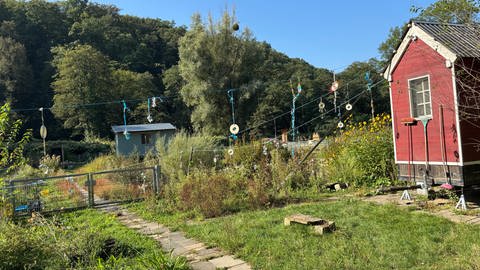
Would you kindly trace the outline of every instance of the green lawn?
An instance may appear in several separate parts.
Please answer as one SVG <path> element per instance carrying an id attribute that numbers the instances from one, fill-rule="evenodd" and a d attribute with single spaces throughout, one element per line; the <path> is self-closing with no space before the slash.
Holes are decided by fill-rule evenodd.
<path id="1" fill-rule="evenodd" d="M 184 259 L 175 260 L 161 250 L 156 241 L 124 226 L 118 222 L 113 214 L 105 214 L 95 210 L 88 209 L 61 215 L 47 219 L 41 218 L 31 223 L 23 222 L 16 224 L 0 221 L 0 269 L 133 269 L 186 269 Z M 172 268 L 161 268 L 168 265 Z"/>
<path id="2" fill-rule="evenodd" d="M 445 219 L 390 205 L 383 206 L 352 199 L 347 199 L 335 202 L 323 202 L 290 206 L 262 211 L 251 211 L 229 216 L 201 221 L 186 222 L 188 215 L 182 214 L 170 215 L 152 212 L 147 203 L 141 203 L 131 207 L 146 218 L 157 220 L 169 226 L 183 230 L 190 236 L 231 252 L 246 260 L 258 269 L 476 269 L 480 268 L 480 228 L 472 225 L 455 224 Z M 311 228 L 300 225 L 285 227 L 282 218 L 293 213 L 301 213 L 336 221 L 337 231 L 332 234 L 320 236 L 314 235 Z"/>

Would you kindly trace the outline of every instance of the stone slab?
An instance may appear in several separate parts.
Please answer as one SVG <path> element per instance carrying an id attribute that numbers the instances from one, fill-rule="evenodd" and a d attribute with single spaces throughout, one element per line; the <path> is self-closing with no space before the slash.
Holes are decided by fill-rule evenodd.
<path id="1" fill-rule="evenodd" d="M 234 266 L 228 269 L 235 270 L 250 270 L 252 269 L 251 266 L 246 263 L 241 264 L 236 266 Z"/>
<path id="2" fill-rule="evenodd" d="M 233 257 L 229 255 L 226 255 L 221 257 L 209 260 L 209 262 L 213 263 L 217 268 L 228 268 L 240 265 L 246 263 L 242 260 L 233 258 Z"/>
<path id="3" fill-rule="evenodd" d="M 214 264 L 206 261 L 201 261 L 199 262 L 191 263 L 191 265 L 190 265 L 193 270 L 213 270 L 217 269 Z"/>

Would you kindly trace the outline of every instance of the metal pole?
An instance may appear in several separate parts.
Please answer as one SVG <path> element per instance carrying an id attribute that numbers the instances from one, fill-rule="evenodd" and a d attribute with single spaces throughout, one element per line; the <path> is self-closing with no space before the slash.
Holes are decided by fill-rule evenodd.
<path id="1" fill-rule="evenodd" d="M 300 94 L 298 93 L 295 95 L 293 95 L 292 104 L 291 116 L 292 134 L 292 150 L 291 154 L 293 158 L 294 157 L 295 139 L 296 132 L 295 127 L 295 104 L 296 100 Z"/>
<path id="2" fill-rule="evenodd" d="M 425 192 L 427 189 L 427 179 L 429 171 L 428 156 L 428 142 L 427 129 L 428 121 L 431 119 L 426 118 L 421 120 L 424 128 L 424 132 L 425 150 L 425 167 L 424 182 L 424 186 Z"/>
<path id="3" fill-rule="evenodd" d="M 9 193 L 11 205 L 12 205 L 12 217 L 15 217 L 15 211 L 16 205 L 15 207 L 16 201 L 15 203 L 14 188 L 15 188 L 14 183 L 13 181 L 9 181 L 8 193 Z"/>
<path id="4" fill-rule="evenodd" d="M 88 191 L 88 205 L 89 207 L 93 207 L 94 205 L 94 198 L 93 181 L 93 177 L 92 173 L 89 173 L 87 177 Z"/>
<path id="5" fill-rule="evenodd" d="M 158 194 L 159 192 L 159 186 L 160 170 L 160 166 L 156 165 L 155 166 L 153 170 L 154 170 L 154 190 L 155 194 Z"/>

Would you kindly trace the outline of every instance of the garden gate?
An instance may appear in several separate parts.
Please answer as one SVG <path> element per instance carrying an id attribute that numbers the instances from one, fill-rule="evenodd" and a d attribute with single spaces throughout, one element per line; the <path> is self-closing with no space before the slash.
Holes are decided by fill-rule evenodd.
<path id="1" fill-rule="evenodd" d="M 9 180 L 5 181 L 5 185 L 3 193 L 7 200 L 7 204 L 14 216 L 23 216 L 35 212 L 47 213 L 76 210 L 84 208 L 117 203 L 125 203 L 144 199 L 150 194 L 158 194 L 160 187 L 160 169 L 158 165 L 153 167 L 148 167 L 125 169 L 121 169 L 79 174 L 71 174 L 38 178 Z"/>

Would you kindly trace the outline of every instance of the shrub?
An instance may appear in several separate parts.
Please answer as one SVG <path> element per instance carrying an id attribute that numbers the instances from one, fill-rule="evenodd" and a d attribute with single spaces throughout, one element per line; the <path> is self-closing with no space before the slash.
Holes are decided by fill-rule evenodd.
<path id="1" fill-rule="evenodd" d="M 46 171 L 48 173 L 52 173 L 56 171 L 60 168 L 60 156 L 56 155 L 45 155 L 40 159 L 40 163 L 39 167 L 43 167 Z"/>
<path id="2" fill-rule="evenodd" d="M 46 152 L 53 155 L 61 156 L 63 151 L 63 160 L 77 162 L 86 162 L 93 159 L 98 156 L 104 154 L 108 154 L 113 152 L 113 145 L 111 141 L 110 143 L 98 141 L 94 142 L 70 141 L 64 140 L 57 141 L 46 141 Z M 43 142 L 39 140 L 32 140 L 25 148 L 24 154 L 29 159 L 32 164 L 38 165 L 43 155 Z"/>
<path id="3" fill-rule="evenodd" d="M 176 135 L 167 146 L 163 140 L 158 140 L 156 147 L 158 158 L 162 169 L 162 173 L 170 180 L 176 180 L 183 179 L 189 170 L 202 169 L 209 169 L 214 167 L 214 157 L 218 154 L 213 150 L 218 149 L 220 140 L 219 138 L 201 134 L 196 134 L 191 136 L 182 131 L 176 134 Z"/>
<path id="4" fill-rule="evenodd" d="M 202 213 L 205 217 L 212 217 L 221 215 L 236 210 L 235 208 L 238 208 L 238 202 L 232 201 L 236 194 L 236 188 L 243 186 L 239 183 L 234 183 L 233 180 L 220 173 L 208 173 L 204 171 L 196 171 L 187 176 L 180 186 L 179 193 L 180 207 L 184 210 L 197 210 Z"/>
<path id="5" fill-rule="evenodd" d="M 358 186 L 374 186 L 387 185 L 396 180 L 396 167 L 394 161 L 394 157 L 393 146 L 390 123 L 391 120 L 388 114 L 379 115 L 367 122 L 346 125 L 346 130 L 336 137 L 330 139 L 329 145 L 321 152 L 321 166 L 325 168 L 326 176 L 331 181 L 340 181 L 349 183 Z"/>

